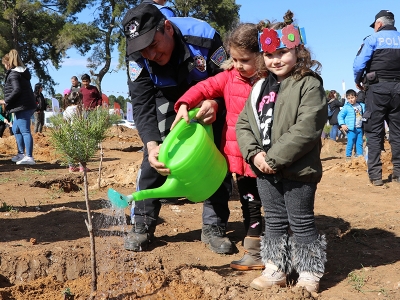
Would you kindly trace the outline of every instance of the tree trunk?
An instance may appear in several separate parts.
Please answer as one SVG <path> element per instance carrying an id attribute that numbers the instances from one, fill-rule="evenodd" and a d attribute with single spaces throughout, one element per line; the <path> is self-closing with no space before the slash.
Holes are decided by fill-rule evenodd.
<path id="1" fill-rule="evenodd" d="M 110 47 L 111 37 L 113 30 L 115 27 L 115 18 L 116 17 L 112 16 L 107 31 L 105 35 L 105 53 L 106 55 L 105 64 L 102 69 L 101 68 L 97 75 L 96 73 L 96 82 L 98 85 L 99 92 L 102 93 L 101 84 L 102 80 L 105 75 L 109 71 L 111 63 L 111 51 Z M 112 8 L 110 13 L 114 14 L 114 10 L 116 5 L 114 1 L 110 0 L 110 4 Z"/>
<path id="2" fill-rule="evenodd" d="M 94 299 L 95 293 L 97 290 L 97 272 L 96 261 L 95 242 L 92 223 L 91 211 L 90 207 L 88 189 L 87 170 L 86 168 L 87 164 L 85 163 L 81 163 L 82 166 L 84 170 L 84 185 L 85 199 L 87 211 L 87 215 L 88 219 L 84 221 L 86 222 L 85 223 L 89 232 L 91 248 L 91 257 L 92 275 L 91 290 L 92 292 L 91 299 Z"/>
<path id="3" fill-rule="evenodd" d="M 103 150 L 102 143 L 99 144 L 100 148 L 100 162 L 99 166 L 98 181 L 98 189 L 102 188 L 101 187 L 101 177 L 102 163 L 104 154 Z"/>

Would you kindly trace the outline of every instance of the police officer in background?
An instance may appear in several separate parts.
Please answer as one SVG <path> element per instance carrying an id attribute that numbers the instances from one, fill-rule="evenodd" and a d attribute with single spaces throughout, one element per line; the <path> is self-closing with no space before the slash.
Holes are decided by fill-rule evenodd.
<path id="1" fill-rule="evenodd" d="M 159 187 L 165 182 L 169 170 L 157 160 L 159 145 L 168 131 L 176 115 L 173 109 L 174 104 L 182 94 L 197 82 L 207 78 L 221 71 L 219 67 L 227 57 L 219 34 L 208 23 L 192 18 L 166 18 L 156 6 L 143 3 L 128 11 L 123 20 L 123 24 L 126 37 L 128 59 L 132 53 L 140 51 L 141 57 L 135 60 L 129 59 L 129 88 L 133 106 L 133 116 L 140 136 L 144 144 L 144 155 L 141 168 L 138 174 L 137 189 L 141 190 Z M 201 240 L 207 244 L 212 251 L 219 253 L 232 253 L 233 245 L 226 235 L 226 227 L 229 216 L 228 202 L 232 189 L 232 178 L 228 173 L 226 178 L 214 195 L 204 201 L 202 218 L 203 222 Z M 135 251 L 140 251 L 147 248 L 148 244 L 153 238 L 161 206 L 160 199 L 148 199 L 133 203 L 131 214 L 133 227 L 125 240 L 125 249 Z M 215 100 L 207 100 L 203 102 L 197 117 L 205 123 L 213 123 L 215 142 L 219 145 L 224 120 L 223 111 L 223 101 Z"/>
<path id="2" fill-rule="evenodd" d="M 365 38 L 363 44 L 358 52 L 353 65 L 354 76 L 356 85 L 358 89 L 362 90 L 366 89 L 366 110 L 363 116 L 364 125 L 364 130 L 367 138 L 368 154 L 368 172 L 371 183 L 376 186 L 383 185 L 382 177 L 381 144 L 384 132 L 383 128 L 385 119 L 387 121 L 390 131 L 390 142 L 392 154 L 393 172 L 391 179 L 394 182 L 400 182 L 400 34 L 394 26 L 395 23 L 394 14 L 388 10 L 381 10 L 375 17 L 375 21 L 369 26 L 374 29 L 375 33 Z M 366 82 L 366 86 L 362 81 L 365 76 Z"/>

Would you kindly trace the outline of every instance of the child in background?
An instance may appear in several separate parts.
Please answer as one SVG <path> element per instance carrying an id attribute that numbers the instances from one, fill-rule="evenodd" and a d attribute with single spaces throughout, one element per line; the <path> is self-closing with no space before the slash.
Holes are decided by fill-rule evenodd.
<path id="1" fill-rule="evenodd" d="M 344 105 L 344 102 L 339 101 L 337 98 L 337 93 L 335 90 L 331 90 L 328 95 L 328 106 L 333 114 L 330 117 L 328 113 L 328 117 L 329 123 L 332 126 L 330 132 L 330 139 L 336 142 L 336 140 L 338 136 L 339 127 L 337 117 L 341 107 Z"/>
<path id="2" fill-rule="evenodd" d="M 260 290 L 277 285 L 286 286 L 286 277 L 293 269 L 300 274 L 296 286 L 304 287 L 311 292 L 318 292 L 320 278 L 324 273 L 324 267 L 326 260 L 326 237 L 319 234 L 315 224 L 314 213 L 314 203 L 317 184 L 322 179 L 322 164 L 320 159 L 321 143 L 321 134 L 327 119 L 327 108 L 326 97 L 321 78 L 318 74 L 321 66 L 319 62 L 311 59 L 311 54 L 305 46 L 305 29 L 292 25 L 293 12 L 287 11 L 284 17 L 284 22 L 272 23 L 259 22 L 259 36 L 260 50 L 263 51 L 265 64 L 270 73 L 266 79 L 262 79 L 255 84 L 243 110 L 239 116 L 236 127 L 239 146 L 242 154 L 257 175 L 257 184 L 264 211 L 265 231 L 261 244 L 261 256 L 265 265 L 262 275 L 251 282 L 250 287 Z"/>
<path id="3" fill-rule="evenodd" d="M 266 69 L 258 45 L 258 32 L 256 24 L 242 23 L 231 33 L 228 43 L 231 58 L 222 64 L 225 71 L 198 83 L 190 89 L 176 102 L 175 107 L 177 114 L 176 118 L 171 128 L 182 118 L 188 122 L 188 110 L 198 106 L 202 100 L 224 97 L 227 114 L 223 132 L 221 150 L 227 160 L 230 172 L 235 173 L 242 207 L 246 236 L 243 242 L 245 253 L 241 260 L 233 261 L 230 265 L 233 269 L 241 270 L 264 269 L 260 256 L 260 237 L 262 229 L 261 203 L 256 184 L 256 177 L 242 157 L 236 140 L 235 125 L 239 114 L 243 108 L 246 100 L 254 83 L 262 77 L 266 77 Z"/>
<path id="4" fill-rule="evenodd" d="M 73 117 L 78 116 L 82 113 L 82 97 L 80 93 L 79 92 L 65 93 L 67 91 L 64 91 L 63 108 L 63 118 L 68 121 L 73 122 Z M 69 163 L 69 171 L 70 173 L 75 172 L 79 172 L 77 171 L 83 172 L 83 167 L 76 164 Z"/>
<path id="5" fill-rule="evenodd" d="M 80 93 L 82 94 L 82 104 L 84 109 L 87 110 L 91 110 L 102 105 L 102 97 L 97 87 L 90 84 L 91 80 L 90 76 L 87 74 L 85 74 L 81 76 L 82 86 L 80 89 Z"/>
<path id="6" fill-rule="evenodd" d="M 351 158 L 353 149 L 355 144 L 356 152 L 356 157 L 363 156 L 363 137 L 362 120 L 362 116 L 365 110 L 365 104 L 357 101 L 357 93 L 351 89 L 346 91 L 346 97 L 347 101 L 338 115 L 338 123 L 342 130 L 347 133 L 346 160 L 350 160 Z"/>

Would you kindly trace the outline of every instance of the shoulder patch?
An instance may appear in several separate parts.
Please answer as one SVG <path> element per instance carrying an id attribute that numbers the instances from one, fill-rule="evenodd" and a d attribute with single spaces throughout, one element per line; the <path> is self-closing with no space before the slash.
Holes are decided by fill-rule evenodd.
<path id="1" fill-rule="evenodd" d="M 140 64 L 135 61 L 129 61 L 129 76 L 131 80 L 131 81 L 135 81 L 137 79 L 141 72 L 143 68 Z"/>
<path id="2" fill-rule="evenodd" d="M 200 55 L 198 55 L 193 58 L 196 69 L 200 71 L 201 72 L 205 72 L 206 70 L 206 61 L 204 57 Z"/>
<path id="3" fill-rule="evenodd" d="M 220 67 L 223 61 L 225 61 L 227 59 L 227 55 L 224 48 L 221 46 L 212 54 L 210 58 L 216 65 Z"/>

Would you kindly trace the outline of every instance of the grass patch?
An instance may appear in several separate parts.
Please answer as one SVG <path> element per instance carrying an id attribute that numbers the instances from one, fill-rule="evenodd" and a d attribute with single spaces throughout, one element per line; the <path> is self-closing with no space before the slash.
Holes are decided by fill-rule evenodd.
<path id="1" fill-rule="evenodd" d="M 0 211 L 3 212 L 16 212 L 19 211 L 12 206 L 13 205 L 8 205 L 6 202 L 2 202 L 2 204 L 0 208 Z"/>

